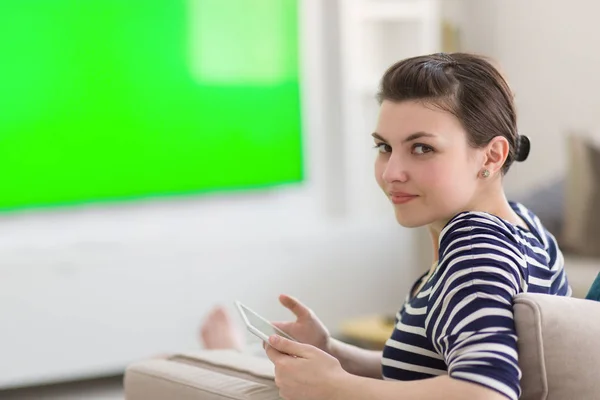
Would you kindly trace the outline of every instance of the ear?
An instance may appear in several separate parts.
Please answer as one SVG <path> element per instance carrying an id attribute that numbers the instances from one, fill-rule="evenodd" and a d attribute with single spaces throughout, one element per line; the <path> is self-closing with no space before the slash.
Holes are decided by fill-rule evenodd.
<path id="1" fill-rule="evenodd" d="M 482 167 L 490 171 L 491 175 L 495 175 L 500 172 L 504 163 L 508 156 L 510 147 L 508 141 L 505 137 L 501 136 L 497 136 L 493 138 L 487 146 L 485 153 L 484 163 Z"/>

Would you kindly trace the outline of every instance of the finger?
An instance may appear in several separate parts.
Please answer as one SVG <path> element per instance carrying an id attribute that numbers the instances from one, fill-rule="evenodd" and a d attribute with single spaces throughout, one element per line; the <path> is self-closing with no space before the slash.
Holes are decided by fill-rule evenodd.
<path id="1" fill-rule="evenodd" d="M 280 303 L 294 313 L 296 317 L 301 318 L 310 316 L 310 309 L 305 306 L 296 299 L 287 295 L 283 294 L 279 296 Z"/>
<path id="2" fill-rule="evenodd" d="M 296 322 L 291 322 L 285 321 L 287 322 L 272 322 L 273 325 L 277 328 L 281 330 L 287 334 L 289 334 L 289 333 L 291 326 Z"/>
<path id="3" fill-rule="evenodd" d="M 276 364 L 284 358 L 289 356 L 280 352 L 276 349 L 268 344 L 265 343 L 265 351 L 268 358 L 275 364 Z"/>
<path id="4" fill-rule="evenodd" d="M 312 346 L 289 340 L 278 335 L 271 335 L 269 338 L 269 345 L 278 351 L 278 352 L 293 356 L 304 358 L 308 358 L 311 354 Z"/>

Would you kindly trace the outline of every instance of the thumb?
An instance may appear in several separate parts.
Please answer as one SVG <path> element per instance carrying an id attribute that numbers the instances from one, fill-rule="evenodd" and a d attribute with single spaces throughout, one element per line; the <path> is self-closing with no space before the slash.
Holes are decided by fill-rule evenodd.
<path id="1" fill-rule="evenodd" d="M 278 335 L 271 335 L 269 338 L 269 345 L 281 353 L 302 358 L 308 358 L 309 354 L 310 354 L 311 346 L 290 340 L 285 338 Z"/>
<path id="2" fill-rule="evenodd" d="M 299 300 L 287 295 L 283 294 L 279 296 L 280 303 L 287 308 L 295 314 L 297 318 L 304 318 L 309 317 L 311 313 L 309 308 L 305 307 Z"/>

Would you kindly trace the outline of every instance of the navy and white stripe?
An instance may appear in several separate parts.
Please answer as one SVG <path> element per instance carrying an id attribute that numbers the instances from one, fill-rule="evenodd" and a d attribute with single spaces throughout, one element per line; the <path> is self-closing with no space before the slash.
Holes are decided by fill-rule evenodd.
<path id="1" fill-rule="evenodd" d="M 397 325 L 383 352 L 383 379 L 404 380 L 416 380 L 447 374 L 454 378 L 480 384 L 504 394 L 507 398 L 517 400 L 521 393 L 520 386 L 521 371 L 518 366 L 517 343 L 513 315 L 512 300 L 515 295 L 522 292 L 530 292 L 569 296 L 571 292 L 564 270 L 564 260 L 553 236 L 545 230 L 537 217 L 520 204 L 511 202 L 511 207 L 528 224 L 529 230 L 523 229 L 493 215 L 482 212 L 462 212 L 448 222 L 440 235 L 438 265 L 420 291 L 406 301 L 396 317 Z M 425 275 L 413 287 L 413 291 L 425 279 Z"/>

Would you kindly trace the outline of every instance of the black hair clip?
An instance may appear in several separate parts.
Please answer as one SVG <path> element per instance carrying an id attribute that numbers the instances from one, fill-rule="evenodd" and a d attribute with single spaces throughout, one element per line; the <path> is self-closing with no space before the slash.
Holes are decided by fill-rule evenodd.
<path id="1" fill-rule="evenodd" d="M 515 160 L 521 162 L 525 161 L 530 153 L 531 145 L 530 139 L 527 136 L 523 135 L 519 135 L 518 138 L 517 142 L 517 146 Z"/>

